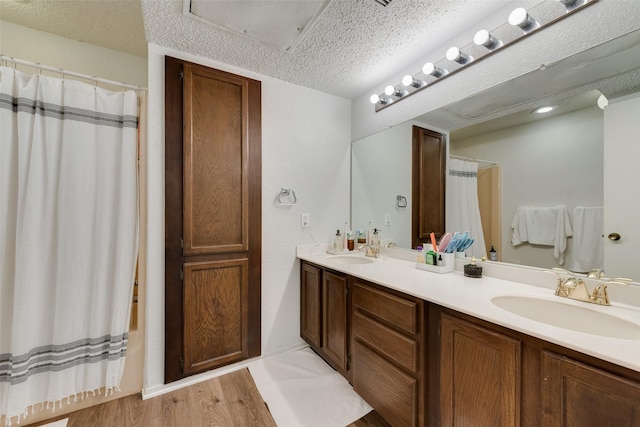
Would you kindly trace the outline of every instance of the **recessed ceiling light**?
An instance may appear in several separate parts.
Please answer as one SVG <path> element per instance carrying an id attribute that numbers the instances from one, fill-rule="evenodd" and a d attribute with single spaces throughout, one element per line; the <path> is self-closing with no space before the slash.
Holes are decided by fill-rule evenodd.
<path id="1" fill-rule="evenodd" d="M 543 106 L 545 107 L 540 107 L 533 111 L 535 113 L 536 113 L 540 114 L 549 112 L 555 109 L 557 107 L 553 106 Z"/>

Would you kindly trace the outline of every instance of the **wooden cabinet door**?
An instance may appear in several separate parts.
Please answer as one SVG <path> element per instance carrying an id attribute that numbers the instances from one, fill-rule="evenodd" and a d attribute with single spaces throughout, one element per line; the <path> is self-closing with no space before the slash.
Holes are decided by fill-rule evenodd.
<path id="1" fill-rule="evenodd" d="M 542 356 L 542 381 L 543 425 L 551 427 L 557 426 L 578 427 L 595 427 L 610 426 L 623 427 L 640 426 L 640 383 L 628 380 L 599 369 L 582 364 L 566 357 L 543 351 Z"/>
<path id="2" fill-rule="evenodd" d="M 445 231 L 445 194 L 446 172 L 446 150 L 445 135 L 437 132 L 413 126 L 412 159 L 412 247 L 425 243 L 431 243 L 429 235 L 433 231 L 438 239 Z"/>
<path id="3" fill-rule="evenodd" d="M 442 426 L 496 427 L 500 426 L 511 427 L 520 425 L 520 368 L 521 364 L 520 341 L 453 317 L 443 313 L 441 319 L 441 341 L 440 404 Z"/>
<path id="4" fill-rule="evenodd" d="M 176 59 L 165 58 L 165 170 L 166 174 L 165 299 L 165 382 L 260 354 L 261 242 L 261 197 L 260 82 Z"/>
<path id="5" fill-rule="evenodd" d="M 323 297 L 322 301 L 323 321 L 322 350 L 326 357 L 333 363 L 335 368 L 341 371 L 344 375 L 348 369 L 347 359 L 348 355 L 348 344 L 349 340 L 347 326 L 348 307 L 347 300 L 348 285 L 346 276 L 340 275 L 325 271 L 323 274 Z"/>
<path id="6" fill-rule="evenodd" d="M 191 374 L 242 359 L 249 355 L 245 338 L 248 326 L 246 320 L 248 307 L 245 301 L 248 288 L 248 261 L 247 258 L 223 261 L 184 263 L 184 317 L 186 326 L 184 337 L 184 374 Z"/>
<path id="7" fill-rule="evenodd" d="M 322 269 L 302 261 L 301 266 L 301 298 L 300 329 L 301 337 L 310 344 L 315 351 L 320 351 L 322 344 L 322 319 L 321 315 L 322 305 Z"/>

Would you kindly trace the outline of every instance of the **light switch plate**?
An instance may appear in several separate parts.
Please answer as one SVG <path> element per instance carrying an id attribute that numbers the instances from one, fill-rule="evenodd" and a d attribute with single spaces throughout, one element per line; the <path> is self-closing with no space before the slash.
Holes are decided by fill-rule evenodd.
<path id="1" fill-rule="evenodd" d="M 309 213 L 302 213 L 301 216 L 301 227 L 304 228 L 308 228 L 310 225 L 310 217 Z"/>

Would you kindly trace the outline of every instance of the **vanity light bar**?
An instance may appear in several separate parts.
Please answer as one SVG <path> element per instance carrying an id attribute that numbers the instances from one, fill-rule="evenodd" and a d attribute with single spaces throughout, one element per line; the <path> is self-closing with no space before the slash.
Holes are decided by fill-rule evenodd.
<path id="1" fill-rule="evenodd" d="M 387 86 L 383 94 L 375 94 L 370 97 L 370 101 L 374 105 L 377 112 L 400 100 L 405 98 L 467 67 L 513 43 L 582 9 L 599 0 L 545 0 L 529 9 L 518 8 L 511 12 L 508 18 L 508 22 L 491 31 L 481 30 L 476 33 L 473 42 L 460 48 L 454 47 L 448 49 L 444 58 L 435 63 L 431 62 L 426 62 L 421 71 L 414 75 L 406 75 L 402 80 L 401 84 Z"/>

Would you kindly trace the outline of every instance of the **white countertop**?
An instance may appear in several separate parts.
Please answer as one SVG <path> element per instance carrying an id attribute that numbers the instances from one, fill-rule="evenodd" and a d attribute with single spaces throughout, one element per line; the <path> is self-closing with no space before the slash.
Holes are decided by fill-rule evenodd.
<path id="1" fill-rule="evenodd" d="M 612 306 L 603 306 L 557 297 L 549 286 L 543 287 L 484 276 L 480 278 L 466 278 L 460 270 L 442 274 L 417 269 L 414 262 L 389 257 L 384 255 L 369 264 L 347 264 L 338 262 L 327 253 L 316 253 L 298 248 L 298 258 L 375 283 L 472 316 L 587 354 L 612 363 L 640 372 L 640 340 L 615 338 L 570 330 L 525 318 L 500 308 L 491 302 L 492 298 L 503 295 L 515 295 L 532 297 L 560 302 L 611 315 L 631 322 L 640 326 L 640 307 L 621 304 L 612 301 Z M 551 275 L 548 280 L 551 284 L 555 283 L 555 278 Z M 363 256 L 362 253 L 348 256 Z"/>

